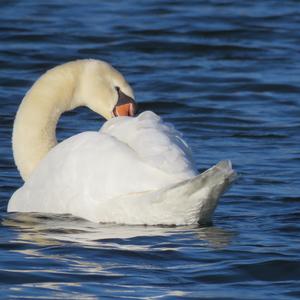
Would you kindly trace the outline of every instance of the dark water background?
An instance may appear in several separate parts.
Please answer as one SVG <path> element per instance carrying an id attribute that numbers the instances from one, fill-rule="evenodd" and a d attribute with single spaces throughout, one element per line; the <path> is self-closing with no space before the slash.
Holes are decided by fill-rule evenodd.
<path id="1" fill-rule="evenodd" d="M 0 33 L 0 206 L 0 298 L 87 299 L 103 298 L 166 299 L 300 299 L 300 149 L 300 2 L 295 0 L 275 1 L 233 1 L 228 0 L 192 1 L 95 1 L 30 1 L 0 0 Z M 110 62 L 124 74 L 133 87 L 141 108 L 155 111 L 182 131 L 193 150 L 200 171 L 223 159 L 231 159 L 241 178 L 222 199 L 216 211 L 213 227 L 185 227 L 173 228 L 100 225 L 69 217 L 6 213 L 6 205 L 11 195 L 22 183 L 14 165 L 11 148 L 11 133 L 15 113 L 24 94 L 36 78 L 49 68 L 61 63 L 78 58 L 98 58 Z M 60 139 L 85 130 L 96 130 L 101 126 L 98 116 L 85 109 L 79 109 L 61 118 L 58 131 Z"/>

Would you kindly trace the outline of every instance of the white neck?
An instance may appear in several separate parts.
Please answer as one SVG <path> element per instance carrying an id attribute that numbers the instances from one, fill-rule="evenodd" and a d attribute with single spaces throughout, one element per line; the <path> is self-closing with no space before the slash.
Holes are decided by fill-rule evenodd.
<path id="1" fill-rule="evenodd" d="M 111 118 L 113 109 L 117 102 L 118 98 L 118 93 L 115 87 L 118 87 L 129 96 L 133 98 L 133 93 L 131 88 L 121 74 L 110 65 L 100 60 L 87 59 L 70 62 L 51 69 L 39 78 L 25 96 L 19 108 L 15 119 L 13 131 L 13 151 L 15 162 L 23 179 L 26 181 L 43 157 L 57 144 L 56 135 L 56 126 L 60 115 L 64 112 L 83 105 L 88 107 L 95 112 L 107 119 Z"/>
<path id="2" fill-rule="evenodd" d="M 53 147 L 57 144 L 56 135 L 56 125 L 61 114 L 65 111 L 70 110 L 83 104 L 73 97 L 76 93 L 75 89 L 79 80 L 80 68 L 83 68 L 83 64 L 79 61 L 66 64 L 52 69 L 43 75 L 31 88 L 24 98 L 19 108 L 15 119 L 13 131 L 13 151 L 15 162 L 24 181 L 28 178 L 39 162 L 49 151 Z"/>

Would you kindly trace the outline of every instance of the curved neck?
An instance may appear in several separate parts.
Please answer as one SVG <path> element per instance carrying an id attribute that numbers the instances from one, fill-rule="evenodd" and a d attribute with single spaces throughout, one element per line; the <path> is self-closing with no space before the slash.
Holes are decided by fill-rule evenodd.
<path id="1" fill-rule="evenodd" d="M 73 62 L 52 69 L 43 75 L 31 88 L 24 98 L 18 110 L 15 120 L 13 130 L 13 151 L 15 162 L 24 181 L 26 180 L 41 160 L 57 142 L 56 137 L 56 126 L 59 118 L 62 113 L 68 110 L 73 109 L 83 104 L 74 96 L 77 84 L 82 66 L 80 63 Z"/>

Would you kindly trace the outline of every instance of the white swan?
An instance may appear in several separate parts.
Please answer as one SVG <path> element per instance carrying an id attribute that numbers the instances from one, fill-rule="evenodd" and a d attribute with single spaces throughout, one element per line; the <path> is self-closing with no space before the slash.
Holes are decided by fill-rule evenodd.
<path id="1" fill-rule="evenodd" d="M 135 103 L 132 90 L 121 74 L 105 62 L 96 60 L 79 60 L 53 68 L 42 76 L 33 86 L 22 101 L 15 120 L 13 132 L 13 151 L 16 164 L 25 182 L 23 186 L 14 193 L 8 204 L 8 212 L 28 212 L 67 213 L 96 222 L 110 222 L 126 224 L 154 224 L 178 225 L 202 223 L 210 221 L 219 198 L 234 179 L 235 174 L 229 161 L 223 161 L 198 176 L 188 147 L 174 128 L 162 122 L 158 116 L 151 112 L 145 112 L 134 118 Z M 82 104 L 108 119 L 99 132 L 84 132 L 57 144 L 55 130 L 58 119 L 64 111 L 74 109 Z"/>

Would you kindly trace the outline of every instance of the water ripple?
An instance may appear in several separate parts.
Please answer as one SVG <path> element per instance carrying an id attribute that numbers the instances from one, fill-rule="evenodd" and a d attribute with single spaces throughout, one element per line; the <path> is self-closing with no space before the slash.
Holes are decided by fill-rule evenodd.
<path id="1" fill-rule="evenodd" d="M 169 0 L 162 2 L 152 0 L 143 2 L 132 0 L 124 2 L 89 0 L 85 2 L 77 0 L 63 1 L 3 0 L 0 4 L 1 11 L 0 78 L 0 166 L 1 170 L 0 185 L 0 255 L 1 296 L 5 298 L 84 299 L 113 298 L 152 299 L 156 298 L 173 299 L 296 299 L 300 298 L 299 249 L 299 204 L 299 128 L 300 104 L 299 3 L 295 0 L 288 0 L 283 4 L 274 0 L 257 2 L 224 0 L 188 1 Z M 231 158 L 240 175 L 239 179 L 222 200 L 216 212 L 213 227 L 142 227 L 95 224 L 66 215 L 6 214 L 6 205 L 11 195 L 22 183 L 13 161 L 11 146 L 11 135 L 14 116 L 20 101 L 35 79 L 48 69 L 66 61 L 89 57 L 107 60 L 123 72 L 134 88 L 140 111 L 153 110 L 181 131 L 193 150 L 198 167 L 201 171 L 222 159 Z M 104 121 L 87 109 L 80 108 L 63 115 L 57 130 L 59 140 L 85 130 L 98 130 Z"/>

